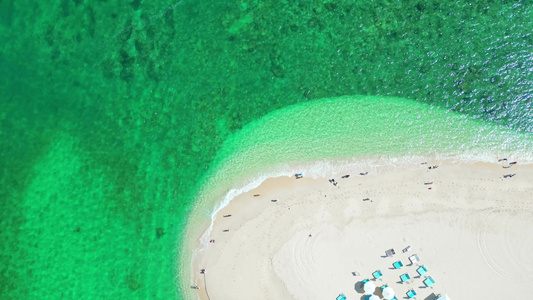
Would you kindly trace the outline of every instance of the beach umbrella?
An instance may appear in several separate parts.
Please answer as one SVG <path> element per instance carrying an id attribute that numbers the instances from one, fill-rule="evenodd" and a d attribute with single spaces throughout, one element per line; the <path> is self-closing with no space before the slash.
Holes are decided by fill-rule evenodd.
<path id="1" fill-rule="evenodd" d="M 371 281 L 369 281 L 365 283 L 363 287 L 366 294 L 371 294 L 375 291 L 376 287 L 374 283 Z"/>
<path id="2" fill-rule="evenodd" d="M 385 288 L 384 288 L 382 292 L 383 298 L 387 299 L 391 300 L 390 299 L 394 298 L 394 292 L 392 288 L 391 287 L 387 287 Z"/>
<path id="3" fill-rule="evenodd" d="M 369 300 L 380 300 L 380 298 L 379 297 L 375 295 L 371 295 L 368 299 Z"/>

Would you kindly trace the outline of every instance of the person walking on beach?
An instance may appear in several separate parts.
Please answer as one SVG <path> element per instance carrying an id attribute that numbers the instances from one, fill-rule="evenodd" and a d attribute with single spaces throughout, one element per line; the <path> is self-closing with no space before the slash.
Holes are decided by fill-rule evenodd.
<path id="1" fill-rule="evenodd" d="M 510 168 L 514 165 L 518 163 L 515 161 L 514 162 L 510 162 L 509 161 L 508 166 L 503 166 L 503 168 Z"/>

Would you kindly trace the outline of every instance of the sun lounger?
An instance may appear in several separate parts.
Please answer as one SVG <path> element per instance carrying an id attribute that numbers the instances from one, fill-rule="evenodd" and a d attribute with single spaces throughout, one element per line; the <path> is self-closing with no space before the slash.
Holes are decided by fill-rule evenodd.
<path id="1" fill-rule="evenodd" d="M 346 296 L 344 294 L 340 294 L 336 299 L 337 300 L 346 300 Z"/>
<path id="2" fill-rule="evenodd" d="M 401 261 L 396 261 L 398 262 L 393 263 L 393 265 L 395 269 L 399 269 L 399 268 L 403 267 L 403 265 Z"/>
<path id="3" fill-rule="evenodd" d="M 410 260 L 412 264 L 418 263 L 420 260 L 417 254 L 415 254 L 411 256 L 410 255 L 409 260 Z"/>
<path id="4" fill-rule="evenodd" d="M 408 281 L 410 278 L 410 276 L 406 273 L 402 275 L 401 274 L 400 278 L 402 282 Z"/>
<path id="5" fill-rule="evenodd" d="M 424 283 L 427 287 L 431 287 L 435 282 L 433 278 L 432 277 L 428 277 L 423 281 Z"/>
<path id="6" fill-rule="evenodd" d="M 412 289 L 410 290 L 406 293 L 406 294 L 408 298 L 412 298 L 417 295 L 415 291 Z"/>
<path id="7" fill-rule="evenodd" d="M 381 277 L 383 275 L 381 271 L 379 270 L 376 271 L 372 273 L 372 274 L 375 279 L 377 279 Z"/>
<path id="8" fill-rule="evenodd" d="M 421 266 L 416 270 L 420 276 L 424 275 L 428 271 L 426 267 L 425 266 Z"/>

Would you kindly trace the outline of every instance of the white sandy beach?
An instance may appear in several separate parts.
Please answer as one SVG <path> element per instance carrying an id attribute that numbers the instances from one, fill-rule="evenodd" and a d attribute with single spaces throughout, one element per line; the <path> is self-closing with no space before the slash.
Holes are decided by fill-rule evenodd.
<path id="1" fill-rule="evenodd" d="M 533 255 L 529 252 L 533 247 L 533 165 L 518 164 L 508 169 L 502 168 L 503 163 L 460 163 L 450 160 L 428 161 L 427 165 L 416 163 L 398 168 L 391 166 L 368 170 L 355 168 L 333 177 L 338 183 L 336 187 L 325 178 L 311 179 L 306 177 L 299 179 L 284 177 L 268 179 L 257 188 L 239 196 L 217 214 L 210 238 L 216 240 L 196 255 L 193 262 L 194 274 L 190 285 L 198 285 L 200 289 L 189 291 L 194 298 L 215 300 L 260 299 L 335 299 L 341 292 L 349 299 L 363 299 L 364 295 L 360 281 L 371 277 L 373 271 L 380 269 L 384 276 L 375 282 L 378 287 L 386 284 L 393 288 L 398 299 L 407 299 L 405 292 L 412 288 L 417 292 L 417 299 L 434 299 L 435 294 L 446 293 L 454 300 L 467 299 L 506 299 L 527 297 L 533 284 Z M 409 265 L 408 257 L 416 253 L 428 270 L 426 274 L 436 281 L 432 288 L 425 287 L 415 270 L 417 265 Z M 410 274 L 410 283 L 400 283 L 400 274 Z M 385 250 L 392 248 L 397 252 L 393 257 L 385 257 Z M 399 260 L 405 265 L 399 269 L 393 269 L 392 263 Z M 503 178 L 502 174 L 518 174 L 511 178 Z M 411 246 L 410 252 L 402 253 L 402 248 Z M 437 170 L 427 168 L 438 164 Z M 350 174 L 349 178 L 341 179 L 344 174 Z M 369 171 L 364 177 L 358 173 Z M 200 274 L 200 269 L 206 269 L 205 274 Z"/>

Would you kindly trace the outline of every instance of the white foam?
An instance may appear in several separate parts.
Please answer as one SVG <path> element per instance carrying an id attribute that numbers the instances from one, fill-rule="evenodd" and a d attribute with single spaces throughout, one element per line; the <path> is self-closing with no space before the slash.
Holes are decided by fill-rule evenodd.
<path id="1" fill-rule="evenodd" d="M 226 192 L 222 198 L 214 204 L 213 209 L 209 212 L 210 220 L 210 224 L 208 228 L 202 235 L 200 239 L 200 248 L 196 251 L 202 251 L 207 247 L 217 214 L 224 208 L 230 204 L 233 199 L 258 187 L 265 181 L 270 178 L 283 177 L 290 177 L 300 173 L 305 177 L 314 179 L 332 177 L 344 172 L 352 171 L 358 169 L 362 172 L 370 170 L 374 170 L 384 167 L 399 167 L 410 164 L 417 163 L 424 159 L 419 156 L 382 156 L 378 157 L 367 157 L 369 158 L 355 157 L 350 159 L 336 160 L 321 160 L 310 162 L 305 162 L 290 164 L 281 164 L 268 168 L 268 170 L 249 177 L 243 182 Z"/>
<path id="2" fill-rule="evenodd" d="M 200 238 L 200 252 L 208 245 L 209 238 L 218 212 L 230 204 L 233 199 L 258 187 L 266 180 L 270 178 L 283 177 L 291 177 L 296 174 L 301 173 L 306 177 L 315 179 L 320 178 L 327 178 L 337 176 L 341 173 L 356 170 L 364 171 L 373 170 L 385 167 L 402 167 L 407 165 L 418 164 L 429 159 L 436 160 L 451 160 L 455 162 L 466 163 L 484 162 L 493 163 L 507 155 L 500 153 L 488 152 L 484 153 L 464 153 L 457 155 L 433 155 L 430 157 L 424 157 L 416 155 L 391 156 L 355 157 L 350 159 L 336 160 L 318 160 L 318 161 L 289 164 L 282 164 L 270 167 L 267 171 L 262 172 L 248 178 L 237 187 L 231 188 L 220 200 L 216 202 L 209 214 L 211 220 L 208 228 Z M 518 159 L 524 163 L 531 163 L 531 158 L 522 156 Z"/>
<path id="3" fill-rule="evenodd" d="M 200 238 L 200 249 L 197 251 L 203 251 L 208 244 L 209 236 L 210 235 L 218 212 L 230 204 L 231 201 L 238 196 L 244 193 L 246 193 L 260 186 L 263 182 L 269 178 L 280 177 L 284 176 L 289 177 L 293 175 L 294 171 L 283 170 L 283 171 L 268 173 L 259 174 L 259 175 L 244 183 L 245 184 L 238 188 L 233 188 L 228 191 L 221 200 L 216 203 L 213 209 L 210 214 L 211 219 L 210 224 L 208 228 Z"/>

